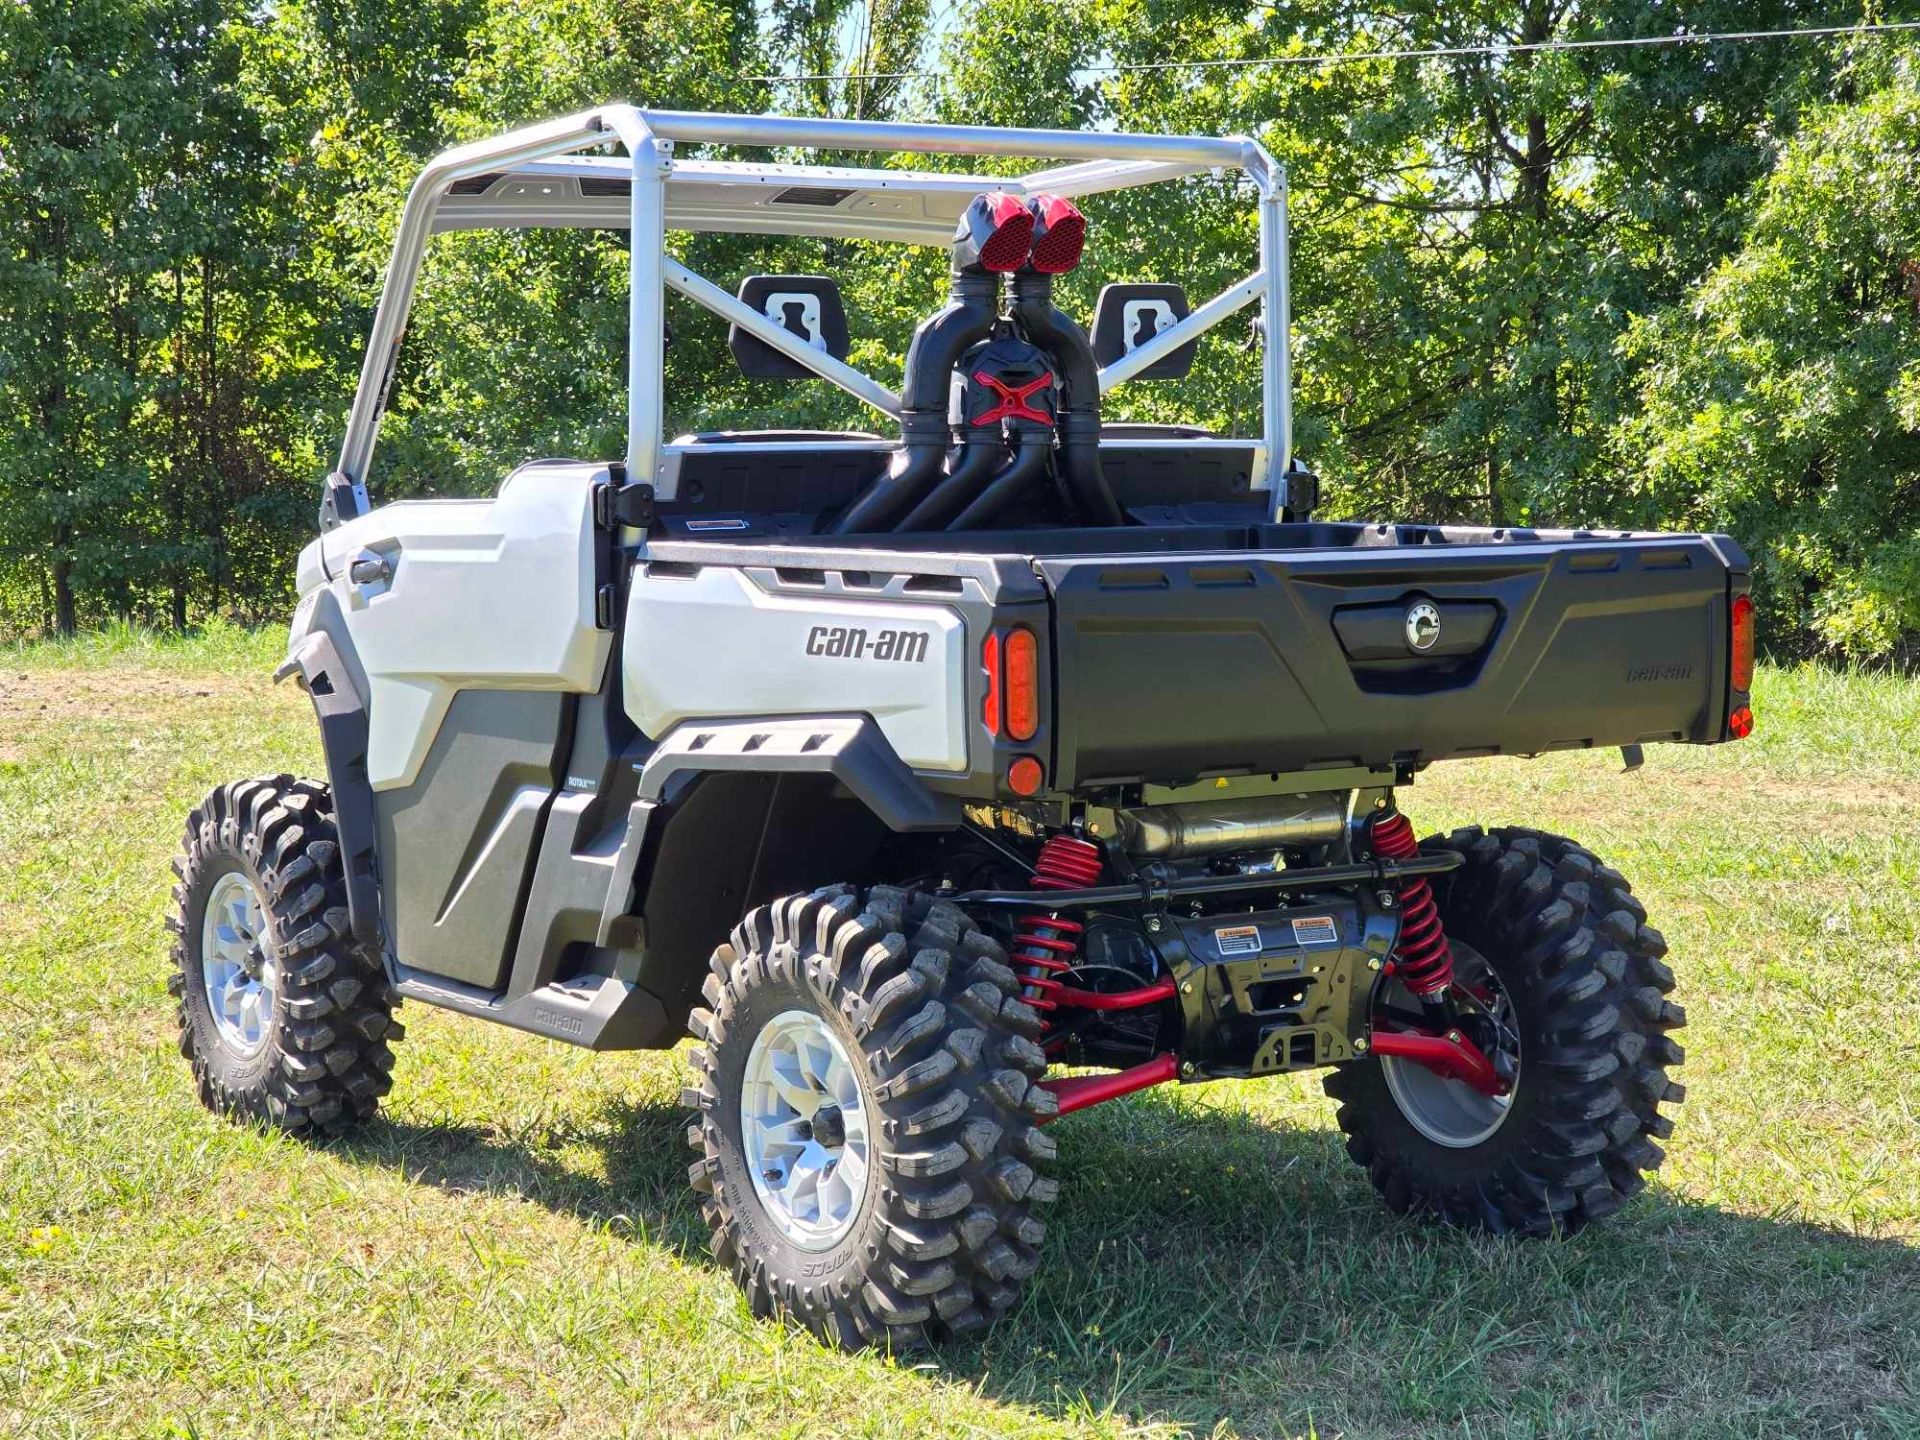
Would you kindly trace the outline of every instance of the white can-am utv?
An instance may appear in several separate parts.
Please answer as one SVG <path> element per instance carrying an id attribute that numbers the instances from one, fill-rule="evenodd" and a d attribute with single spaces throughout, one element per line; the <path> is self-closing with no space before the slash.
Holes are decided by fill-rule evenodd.
<path id="1" fill-rule="evenodd" d="M 409 198 L 319 538 L 303 552 L 288 663 L 318 711 L 328 780 L 242 780 L 216 790 L 189 818 L 173 918 L 182 1043 L 208 1104 L 297 1132 L 329 1132 L 370 1115 L 387 1087 L 402 997 L 595 1049 L 668 1048 L 692 1030 L 692 1180 L 720 1257 L 753 1300 L 849 1346 L 975 1331 L 1009 1308 L 1038 1262 L 1056 1116 L 1151 1085 L 1327 1068 L 1351 1151 L 1391 1207 L 1505 1234 L 1569 1233 L 1617 1208 L 1660 1160 L 1681 1020 L 1661 940 L 1621 876 L 1572 841 L 1523 829 L 1463 830 L 1419 846 L 1394 794 L 1436 759 L 1664 741 L 1715 743 L 1747 734 L 1753 646 L 1747 560 L 1728 538 L 1315 521 L 1313 478 L 1290 460 L 1284 177 L 1254 141 L 667 113 L 612 106 L 445 153 Z M 599 226 L 632 236 L 628 449 L 618 460 L 529 460 L 486 499 L 370 504 L 367 471 L 415 280 L 433 231 L 504 226 Z M 1260 237 L 1247 279 L 1193 308 L 1173 283 L 1107 286 L 1088 334 L 1050 293 L 1090 240 L 1076 198 L 1208 173 L 1240 175 Z M 913 337 L 899 395 L 847 364 L 850 322 L 832 276 L 750 275 L 733 294 L 668 257 L 673 229 L 860 238 L 951 249 L 950 296 Z M 665 291 L 717 311 L 750 373 L 824 376 L 898 424 L 899 439 L 783 431 L 662 437 Z M 1251 438 L 1101 420 L 1115 386 L 1182 372 L 1201 333 L 1256 301 L 1264 311 L 1264 411 Z M 1053 162 L 1020 178 L 674 156 L 676 146 L 1032 157 Z"/>

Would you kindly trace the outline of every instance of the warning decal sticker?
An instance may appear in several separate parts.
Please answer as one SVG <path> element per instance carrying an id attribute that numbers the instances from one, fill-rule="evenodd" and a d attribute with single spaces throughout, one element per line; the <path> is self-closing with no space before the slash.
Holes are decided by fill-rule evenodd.
<path id="1" fill-rule="evenodd" d="M 1322 915 L 1294 918 L 1290 921 L 1294 942 L 1300 946 L 1339 944 L 1339 935 L 1335 921 L 1331 916 Z"/>
<path id="2" fill-rule="evenodd" d="M 1255 925 L 1241 925 L 1217 928 L 1213 933 L 1217 948 L 1223 956 L 1258 954 L 1263 948 L 1259 927 Z"/>

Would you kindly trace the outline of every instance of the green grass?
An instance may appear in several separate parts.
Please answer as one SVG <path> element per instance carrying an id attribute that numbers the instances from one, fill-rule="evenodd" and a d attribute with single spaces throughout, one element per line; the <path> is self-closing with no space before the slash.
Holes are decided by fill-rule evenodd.
<path id="1" fill-rule="evenodd" d="M 1341 1152 L 1313 1077 L 1156 1092 L 1061 1123 L 1063 1196 L 1026 1306 L 984 1343 L 908 1364 L 828 1353 L 797 1332 L 752 1318 L 709 1260 L 683 1181 L 680 1055 L 597 1056 L 414 1007 L 386 1117 L 355 1139 L 319 1149 L 224 1123 L 200 1110 L 177 1055 L 163 981 L 167 862 L 183 812 L 216 782 L 249 772 L 316 769 L 315 732 L 303 697 L 267 684 L 280 637 L 225 630 L 182 644 L 125 632 L 63 646 L 0 650 L 0 1430 L 39 1435 L 1163 1434 L 1401 1436 L 1920 1436 L 1920 746 L 1920 682 L 1810 670 L 1764 672 L 1754 740 L 1721 749 L 1659 748 L 1631 775 L 1608 753 L 1438 767 L 1403 798 L 1423 829 L 1476 820 L 1536 824 L 1579 836 L 1625 869 L 1670 939 L 1689 1017 L 1686 1103 L 1659 1184 L 1615 1219 L 1566 1244 L 1501 1244 L 1431 1230 L 1387 1215 Z"/>

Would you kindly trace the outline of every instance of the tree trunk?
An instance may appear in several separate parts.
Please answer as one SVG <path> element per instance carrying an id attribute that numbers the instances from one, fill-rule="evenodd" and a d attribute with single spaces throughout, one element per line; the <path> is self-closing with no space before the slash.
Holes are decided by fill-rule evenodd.
<path id="1" fill-rule="evenodd" d="M 173 358 L 173 390 L 170 419 L 170 461 L 167 487 L 168 539 L 173 556 L 168 567 L 171 624 L 177 632 L 185 629 L 187 575 L 181 555 L 187 536 L 186 414 L 188 392 L 186 346 L 182 321 L 185 310 L 184 274 L 177 264 L 172 270 L 173 290 L 172 344 Z"/>
<path id="2" fill-rule="evenodd" d="M 1537 276 L 1543 255 L 1549 248 L 1553 172 L 1558 158 L 1550 135 L 1548 116 L 1532 108 L 1526 116 L 1526 145 L 1519 183 L 1525 211 L 1533 221 L 1533 234 L 1526 261 Z M 1545 432 L 1558 427 L 1558 364 L 1532 376 L 1529 385 L 1537 425 Z M 1525 45 L 1542 45 L 1553 40 L 1554 20 L 1544 0 L 1535 0 L 1524 16 L 1521 39 Z M 1527 310 L 1527 343 L 1538 347 L 1547 328 L 1546 300 L 1537 287 Z M 1528 52 L 1527 70 L 1533 68 L 1532 52 Z"/>
<path id="3" fill-rule="evenodd" d="M 75 597 L 71 581 L 71 560 L 65 549 L 71 538 L 68 527 L 62 525 L 57 532 L 51 566 L 54 595 L 54 626 L 56 634 L 63 638 L 70 638 L 76 634 L 76 616 Z"/>
<path id="4" fill-rule="evenodd" d="M 1525 149 L 1519 179 L 1519 187 L 1525 209 L 1542 227 L 1548 218 L 1552 172 L 1555 160 L 1550 139 L 1548 117 L 1536 107 L 1529 106 L 1526 121 Z M 1552 42 L 1554 25 L 1553 15 L 1545 0 L 1532 0 L 1523 16 L 1519 40 L 1522 45 L 1539 46 Z M 1519 69 L 1530 77 L 1536 66 L 1534 51 L 1524 51 Z"/>
<path id="5" fill-rule="evenodd" d="M 207 568 L 216 575 L 225 565 L 224 527 L 228 511 L 227 481 L 220 464 L 222 412 L 218 387 L 215 273 L 211 254 L 204 252 L 201 257 L 201 313 L 202 377 L 198 445 L 199 453 L 198 482 L 201 488 L 201 514 L 219 518 L 207 527 L 209 536 L 216 542 Z M 184 597 L 179 604 L 177 627 L 184 630 L 187 621 Z"/>

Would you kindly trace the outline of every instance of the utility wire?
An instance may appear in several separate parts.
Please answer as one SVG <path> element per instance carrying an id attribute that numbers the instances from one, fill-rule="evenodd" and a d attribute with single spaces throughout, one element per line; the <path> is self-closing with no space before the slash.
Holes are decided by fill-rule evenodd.
<path id="1" fill-rule="evenodd" d="M 1306 53 L 1277 56 L 1177 61 L 1092 64 L 1074 67 L 1076 72 L 1113 74 L 1181 70 L 1241 69 L 1274 66 L 1319 66 L 1386 60 L 1421 60 L 1425 59 L 1751 42 L 1779 39 L 1817 39 L 1844 36 L 1870 37 L 1920 29 L 1920 20 L 1872 25 L 1676 34 L 1656 36 L 1504 43 L 1379 51 Z M 905 70 L 879 73 L 833 72 L 790 75 L 757 75 L 745 77 L 749 81 L 769 84 L 859 80 L 935 79 L 944 75 L 939 71 Z"/>

